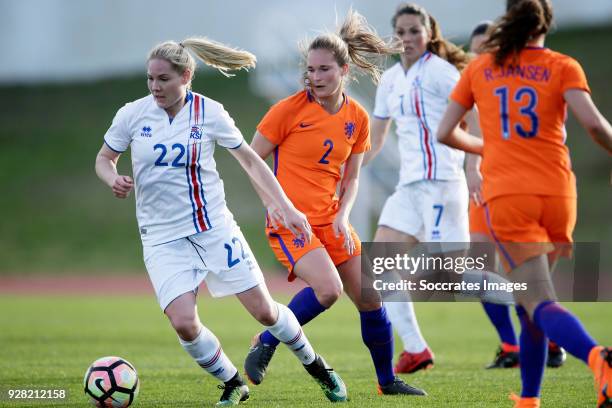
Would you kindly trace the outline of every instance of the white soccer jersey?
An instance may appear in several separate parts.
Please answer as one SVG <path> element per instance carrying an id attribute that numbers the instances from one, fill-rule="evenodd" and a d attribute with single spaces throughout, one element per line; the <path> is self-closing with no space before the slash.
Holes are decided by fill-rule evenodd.
<path id="1" fill-rule="evenodd" d="M 148 96 L 127 104 L 118 111 L 104 139 L 108 147 L 117 152 L 124 152 L 130 146 L 135 186 L 137 220 L 143 244 L 152 246 L 214 228 L 228 213 L 225 200 L 223 183 L 218 174 L 213 156 L 215 143 L 227 148 L 238 148 L 244 140 L 233 120 L 220 103 L 196 93 L 188 92 L 186 104 L 178 113 L 171 123 L 165 110 L 157 106 L 152 95 Z"/>
<path id="2" fill-rule="evenodd" d="M 463 166 L 464 158 L 463 152 L 438 143 L 436 135 L 439 124 L 447 106 L 449 96 L 460 76 L 458 70 L 451 64 L 431 52 L 427 52 L 405 72 L 400 62 L 385 71 L 377 88 L 374 112 L 374 116 L 381 119 L 392 118 L 396 124 L 401 163 L 400 170 L 399 186 L 421 180 L 456 180 L 464 178 Z"/>

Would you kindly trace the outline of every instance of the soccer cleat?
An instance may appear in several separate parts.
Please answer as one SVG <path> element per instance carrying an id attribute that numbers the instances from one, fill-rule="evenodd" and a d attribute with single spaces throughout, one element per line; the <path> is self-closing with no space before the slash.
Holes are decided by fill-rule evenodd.
<path id="1" fill-rule="evenodd" d="M 397 362 L 394 368 L 394 374 L 402 373 L 406 374 L 413 373 L 419 370 L 426 370 L 433 367 L 434 363 L 434 356 L 430 349 L 427 346 L 424 350 L 418 353 L 412 353 L 405 351 L 401 353 Z"/>
<path id="2" fill-rule="evenodd" d="M 306 370 L 316 381 L 324 392 L 325 396 L 332 402 L 343 402 L 348 400 L 347 391 L 345 384 L 337 373 L 330 367 L 327 364 L 321 356 L 317 355 L 314 361 L 310 364 L 304 366 Z"/>
<path id="3" fill-rule="evenodd" d="M 245 361 L 244 366 L 247 378 L 255 385 L 259 385 L 263 380 L 265 376 L 266 370 L 277 347 L 262 343 L 260 339 L 260 334 L 257 334 L 253 339 L 251 347 Z"/>
<path id="4" fill-rule="evenodd" d="M 595 379 L 595 384 L 597 392 L 597 408 L 612 408 L 612 348 L 605 348 L 601 346 L 597 346 L 590 351 L 588 360 L 589 366 L 593 371 Z"/>
<path id="5" fill-rule="evenodd" d="M 393 381 L 389 384 L 383 386 L 378 383 L 378 395 L 409 395 L 424 396 L 428 394 L 423 390 L 412 386 L 406 383 L 401 379 L 399 377 L 395 377 Z"/>
<path id="6" fill-rule="evenodd" d="M 561 367 L 564 363 L 567 357 L 565 350 L 563 348 L 552 342 L 549 342 L 548 349 L 547 366 L 551 368 L 556 368 Z"/>
<path id="7" fill-rule="evenodd" d="M 246 401 L 249 397 L 249 388 L 237 372 L 234 377 L 222 385 L 218 385 L 218 388 L 223 390 L 220 400 L 216 403 L 215 407 L 228 407 L 237 405 L 241 402 Z"/>
<path id="8" fill-rule="evenodd" d="M 500 346 L 498 349 L 494 359 L 490 364 L 486 366 L 486 369 L 505 368 L 514 368 L 519 366 L 519 353 L 514 351 L 506 351 Z"/>
<path id="9" fill-rule="evenodd" d="M 508 397 L 515 403 L 513 408 L 540 408 L 540 398 L 536 397 L 521 397 L 513 393 Z"/>

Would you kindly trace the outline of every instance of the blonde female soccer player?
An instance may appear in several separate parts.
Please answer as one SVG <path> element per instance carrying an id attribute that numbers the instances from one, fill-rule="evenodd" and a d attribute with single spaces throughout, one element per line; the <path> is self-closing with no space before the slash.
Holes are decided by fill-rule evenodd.
<path id="1" fill-rule="evenodd" d="M 248 52 L 236 50 L 203 38 L 189 38 L 180 43 L 165 42 L 154 47 L 147 60 L 147 82 L 150 94 L 127 104 L 119 110 L 104 138 L 104 143 L 96 159 L 96 172 L 118 198 L 125 198 L 135 188 L 137 219 L 143 246 L 144 261 L 160 305 L 178 335 L 180 344 L 203 369 L 224 383 L 224 390 L 217 406 L 235 405 L 249 398 L 249 390 L 235 367 L 223 351 L 216 336 L 202 324 L 198 316 L 196 301 L 197 290 L 203 279 L 213 297 L 235 294 L 249 313 L 290 348 L 332 401 L 346 401 L 346 389 L 340 377 L 326 366 L 309 343 L 293 313 L 286 307 L 273 301 L 268 292 L 260 269 L 241 231 L 226 205 L 222 181 L 217 173 L 213 153 L 215 145 L 227 148 L 266 197 L 269 213 L 288 230 L 310 242 L 312 233 L 306 217 L 293 206 L 264 162 L 248 145 L 221 104 L 191 90 L 191 82 L 197 64 L 189 50 L 205 63 L 222 71 L 255 66 L 255 57 Z M 116 164 L 120 155 L 130 147 L 134 178 L 116 173 Z"/>
<path id="2" fill-rule="evenodd" d="M 289 281 L 299 277 L 309 285 L 297 294 L 288 305 L 303 326 L 328 308 L 336 301 L 344 289 L 359 311 L 363 342 L 369 350 L 375 367 L 380 394 L 401 394 L 424 395 L 423 391 L 408 385 L 394 375 L 392 368 L 393 344 L 391 325 L 379 298 L 366 298 L 361 295 L 362 278 L 360 261 L 361 243 L 348 220 L 357 192 L 359 172 L 365 151 L 369 149 L 369 119 L 365 110 L 352 98 L 345 93 L 345 85 L 349 78 L 351 64 L 377 80 L 379 76 L 378 66 L 368 56 L 377 57 L 397 53 L 402 48 L 387 43 L 377 36 L 362 16 L 351 10 L 337 33 L 322 34 L 310 42 L 306 52 L 306 78 L 308 89 L 297 93 L 275 104 L 260 122 L 251 145 L 262 158 L 274 155 L 274 173 L 286 194 L 300 211 L 304 212 L 313 228 L 313 239 L 308 243 L 302 237 L 294 238 L 290 230 L 268 224 L 267 231 L 269 243 L 277 258 L 289 270 Z M 270 330 L 256 336 L 245 363 L 246 373 L 255 384 L 262 381 L 279 340 Z M 339 196 L 335 191 L 339 184 Z"/>
<path id="3" fill-rule="evenodd" d="M 545 38 L 552 24 L 553 12 L 550 0 L 508 0 L 506 14 L 497 22 L 484 46 L 486 52 L 469 64 L 451 95 L 451 100 L 439 127 L 438 140 L 470 153 L 482 154 L 483 196 L 488 227 L 511 279 L 516 282 L 526 282 L 529 290 L 514 292 L 521 326 L 520 344 L 521 396 L 515 397 L 516 407 L 539 407 L 541 383 L 545 369 L 547 337 L 588 365 L 595 375 L 598 407 L 612 407 L 612 349 L 598 345 L 575 316 L 557 302 L 550 276 L 550 264 L 558 255 L 568 255 L 571 251 L 572 234 L 576 219 L 576 184 L 565 142 L 566 134 L 564 124 L 568 105 L 582 125 L 603 148 L 612 153 L 612 127 L 593 104 L 585 74 L 579 63 L 572 58 L 544 47 Z M 467 134 L 457 127 L 463 115 L 477 104 L 484 139 Z"/>

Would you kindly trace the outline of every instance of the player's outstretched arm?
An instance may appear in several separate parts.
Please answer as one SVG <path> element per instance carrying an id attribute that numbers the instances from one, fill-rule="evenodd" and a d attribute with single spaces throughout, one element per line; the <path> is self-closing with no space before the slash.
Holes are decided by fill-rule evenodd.
<path id="1" fill-rule="evenodd" d="M 95 168 L 96 173 L 101 180 L 111 188 L 116 198 L 127 198 L 134 185 L 132 178 L 128 176 L 118 174 L 116 167 L 120 154 L 112 150 L 107 146 L 103 144 L 96 157 Z"/>
<path id="2" fill-rule="evenodd" d="M 458 125 L 463 118 L 467 111 L 464 107 L 456 102 L 451 100 L 442 119 L 438 128 L 437 137 L 438 141 L 451 147 L 470 153 L 482 155 L 482 151 L 483 143 L 482 139 L 472 135 L 461 129 Z"/>
<path id="3" fill-rule="evenodd" d="M 385 139 L 390 127 L 391 122 L 391 118 L 384 119 L 373 117 L 371 124 L 370 138 L 371 144 L 371 149 L 365 153 L 362 164 L 363 167 L 374 158 L 381 150 L 384 144 Z"/>
<path id="4" fill-rule="evenodd" d="M 569 89 L 564 94 L 564 98 L 570 107 L 572 111 L 580 123 L 594 139 L 600 145 L 610 153 L 612 154 L 612 127 L 603 115 L 599 111 L 593 102 L 589 93 L 580 89 Z"/>
<path id="5" fill-rule="evenodd" d="M 303 233 L 308 242 L 310 242 L 312 233 L 311 228 L 306 216 L 295 208 L 284 192 L 270 169 L 260 156 L 248 145 L 244 143 L 236 149 L 229 149 L 230 153 L 236 158 L 247 174 L 268 210 L 268 215 L 273 226 L 277 228 L 279 223 L 291 230 L 294 235 L 298 236 Z"/>

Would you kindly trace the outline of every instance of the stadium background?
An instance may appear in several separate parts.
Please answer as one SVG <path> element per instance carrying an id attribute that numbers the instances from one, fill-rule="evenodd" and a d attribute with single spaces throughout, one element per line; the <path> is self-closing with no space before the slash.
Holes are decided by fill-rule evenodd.
<path id="1" fill-rule="evenodd" d="M 68 0 L 20 1 L 0 0 L 0 36 L 5 40 L 0 65 L 0 289 L 0 342 L 6 346 L 0 353 L 0 387 L 30 384 L 62 386 L 66 377 L 84 370 L 89 361 L 108 353 L 121 354 L 146 371 L 163 360 L 141 356 L 138 348 L 128 346 L 143 335 L 156 339 L 153 349 L 162 353 L 169 349 L 174 359 L 169 367 L 199 380 L 202 375 L 182 353 L 148 291 L 144 298 L 116 298 L 106 312 L 99 311 L 102 301 L 91 298 L 67 299 L 28 296 L 1 288 L 10 279 L 43 275 L 49 282 L 61 276 L 145 276 L 137 230 L 133 198 L 118 201 L 96 177 L 92 167 L 103 136 L 119 106 L 146 94 L 144 63 L 148 50 L 159 41 L 201 34 L 254 52 L 259 58 L 258 68 L 230 79 L 208 69 L 198 70 L 193 89 L 223 103 L 249 142 L 259 119 L 273 102 L 299 87 L 297 41 L 334 25 L 352 4 L 382 34 L 391 34 L 389 21 L 397 2 L 339 1 L 283 2 L 279 0 L 257 3 L 245 0 L 226 2 L 183 0 L 171 3 L 145 0 L 76 3 Z M 612 120 L 612 60 L 609 52 L 612 41 L 612 3 L 608 0 L 553 0 L 558 29 L 548 38 L 547 46 L 578 58 L 587 73 L 596 104 L 607 118 Z M 601 268 L 610 268 L 612 256 L 610 160 L 569 116 L 567 141 L 578 180 L 579 212 L 575 240 L 600 242 L 602 250 Z M 215 156 L 225 185 L 227 201 L 266 272 L 282 278 L 282 271 L 272 256 L 263 233 L 263 209 L 241 168 L 223 149 L 218 149 Z M 492 328 L 488 327 L 481 312 L 472 322 L 473 333 L 462 333 L 466 320 L 449 318 L 448 311 L 462 306 L 428 305 L 418 310 L 424 331 L 435 349 L 468 350 L 445 337 L 450 331 L 473 343 L 480 340 L 484 348 L 471 357 L 470 364 L 483 365 L 495 344 Z M 372 228 L 381 205 L 396 183 L 396 155 L 392 139 L 381 156 L 364 171 L 361 193 L 352 218 L 365 241 L 372 237 Z M 451 3 L 444 0 L 421 2 L 437 18 L 446 36 L 463 45 L 472 27 L 482 20 L 494 18 L 502 12 L 504 0 L 466 0 Z M 351 324 L 355 331 L 333 339 L 329 335 L 352 309 L 344 300 L 311 329 L 311 336 L 332 354 L 353 340 L 362 367 L 368 364 L 360 345 L 357 320 Z M 462 369 L 468 359 L 453 362 L 449 371 L 439 368 L 440 376 L 418 377 L 417 382 L 436 393 L 433 383 L 454 387 L 450 377 L 461 376 L 480 386 L 483 396 L 468 394 L 468 401 L 481 399 L 497 406 L 505 398 L 484 396 L 489 389 L 483 373 Z M 234 330 L 213 319 L 209 322 L 239 365 L 246 339 L 226 342 Z M 587 325 L 611 342 L 609 326 L 596 326 L 597 316 L 590 311 L 610 310 L 610 305 L 583 305 L 576 309 Z M 50 352 L 49 362 L 73 353 L 60 377 L 49 367 L 41 368 L 30 353 L 41 348 Z M 349 90 L 366 106 L 371 106 L 375 88 L 364 79 Z M 182 384 L 179 380 L 168 389 L 143 396 L 145 402 L 165 400 L 163 392 L 178 393 Z M 145 327 L 110 318 L 127 309 L 135 312 Z M 573 374 L 568 383 L 562 371 L 551 375 L 560 388 L 576 386 Z M 369 367 L 349 373 L 364 384 L 371 380 Z M 78 345 L 66 341 L 66 330 L 83 333 Z M 584 386 L 590 381 L 576 362 L 571 363 Z M 129 153 L 121 157 L 120 170 L 130 173 Z M 223 300 L 206 311 L 207 317 L 229 305 Z M 152 375 L 147 380 L 163 387 L 169 378 Z M 350 365 L 351 354 L 335 358 L 338 365 Z M 516 373 L 502 373 L 502 380 L 511 378 L 516 391 Z M 252 334 L 258 326 L 250 321 L 242 328 Z M 282 367 L 293 367 L 289 357 L 277 363 Z M 97 318 L 95 328 L 86 329 L 88 318 Z M 19 369 L 8 371 L 12 356 Z M 550 383 L 545 383 L 545 395 L 556 388 Z M 238 308 L 236 318 L 248 320 Z M 127 291 L 113 287 L 104 289 L 123 293 Z M 268 398 L 280 398 L 270 389 Z"/>

